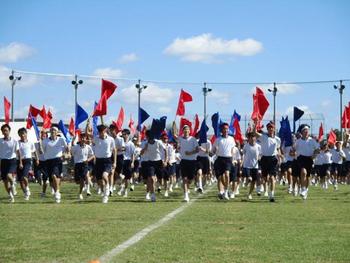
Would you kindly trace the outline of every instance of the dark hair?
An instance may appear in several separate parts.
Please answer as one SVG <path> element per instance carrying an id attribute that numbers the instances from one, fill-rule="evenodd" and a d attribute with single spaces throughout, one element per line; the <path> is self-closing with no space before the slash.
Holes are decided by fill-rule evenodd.
<path id="1" fill-rule="evenodd" d="M 116 129 L 117 128 L 115 124 L 110 124 L 109 129 L 112 130 Z"/>
<path id="2" fill-rule="evenodd" d="M 130 135 L 130 130 L 128 129 L 124 129 L 123 128 L 122 133 L 124 133 L 128 135 Z"/>
<path id="3" fill-rule="evenodd" d="M 256 136 L 255 132 L 248 132 L 247 134 L 247 138 L 249 138 L 256 137 Z"/>
<path id="4" fill-rule="evenodd" d="M 27 132 L 26 128 L 22 127 L 23 128 L 18 129 L 18 135 L 22 134 L 23 133 L 27 133 Z"/>
<path id="5" fill-rule="evenodd" d="M 101 132 L 107 128 L 108 127 L 103 124 L 100 125 L 98 125 L 97 128 L 98 132 Z"/>
<path id="6" fill-rule="evenodd" d="M 229 127 L 229 124 L 225 122 L 224 124 L 223 122 L 220 126 L 220 130 L 222 130 L 224 127 L 225 126 Z"/>
<path id="7" fill-rule="evenodd" d="M 2 131 L 6 128 L 8 128 L 11 132 L 11 127 L 6 123 L 1 126 L 1 131 Z"/>
<path id="8" fill-rule="evenodd" d="M 147 130 L 145 134 L 147 138 L 152 140 L 153 138 L 154 140 L 154 134 L 151 130 Z"/>

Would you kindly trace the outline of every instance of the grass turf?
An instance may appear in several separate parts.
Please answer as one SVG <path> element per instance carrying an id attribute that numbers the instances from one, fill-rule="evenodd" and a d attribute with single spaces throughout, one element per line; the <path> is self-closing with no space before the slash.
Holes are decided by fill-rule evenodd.
<path id="1" fill-rule="evenodd" d="M 297 197 L 293 197 L 287 194 L 284 187 L 278 187 L 276 203 L 269 203 L 266 198 L 254 196 L 252 201 L 247 202 L 244 197 L 245 189 L 241 190 L 242 195 L 233 200 L 225 202 L 216 200 L 216 191 L 209 192 L 170 222 L 156 230 L 137 244 L 114 258 L 112 262 L 350 262 L 350 186 L 340 186 L 339 191 L 323 191 L 319 188 L 311 187 L 308 200 L 304 201 Z M 77 201 L 77 186 L 66 182 L 62 187 L 62 204 L 53 204 L 53 198 L 39 199 L 39 185 L 31 185 L 32 197 L 29 202 L 24 201 L 20 190 L 15 204 L 8 204 L 7 198 L 2 190 L 0 194 L 0 262 L 87 262 L 102 255 L 127 239 L 140 230 L 158 220 L 181 205 L 182 195 L 179 189 L 168 199 L 161 197 L 154 203 L 145 203 L 143 186 L 138 186 L 135 191 L 129 194 L 130 198 L 112 197 L 107 205 L 101 204 L 101 198 L 95 195 L 83 201 Z"/>

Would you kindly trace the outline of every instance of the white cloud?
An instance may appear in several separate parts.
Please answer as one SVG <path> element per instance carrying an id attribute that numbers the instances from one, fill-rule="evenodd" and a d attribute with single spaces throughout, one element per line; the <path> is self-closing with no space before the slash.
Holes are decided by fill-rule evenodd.
<path id="1" fill-rule="evenodd" d="M 10 45 L 0 47 L 0 63 L 11 63 L 16 62 L 20 59 L 25 58 L 30 56 L 34 53 L 34 49 L 31 47 L 21 43 L 13 42 L 9 44 Z"/>
<path id="2" fill-rule="evenodd" d="M 11 82 L 9 79 L 10 73 L 11 75 L 11 70 L 8 68 L 4 66 L 0 65 L 0 90 L 4 90 L 12 88 L 11 87 Z M 21 75 L 21 80 L 17 81 L 16 82 L 16 88 L 21 87 L 31 87 L 35 85 L 38 85 L 39 81 L 39 79 L 37 76 L 28 74 L 25 74 Z M 18 75 L 17 73 L 16 76 Z"/>
<path id="3" fill-rule="evenodd" d="M 251 56 L 256 54 L 262 51 L 263 47 L 262 43 L 251 38 L 246 39 L 242 40 L 236 39 L 227 40 L 220 38 L 214 38 L 211 34 L 207 33 L 208 34 L 204 34 L 183 39 L 184 38 L 176 38 L 164 51 L 165 54 L 176 56 L 180 56 L 182 61 L 199 62 L 210 63 L 221 62 L 224 56 Z"/>
<path id="4" fill-rule="evenodd" d="M 139 59 L 137 55 L 134 53 L 130 53 L 128 54 L 124 54 L 124 55 L 120 57 L 118 61 L 123 64 L 124 64 L 136 61 Z"/>
<path id="5" fill-rule="evenodd" d="M 99 68 L 94 70 L 93 75 L 96 76 L 103 78 L 119 78 L 123 76 L 123 71 L 119 69 L 115 69 L 108 67 L 106 68 Z"/>
<path id="6" fill-rule="evenodd" d="M 321 106 L 323 107 L 327 107 L 331 105 L 332 103 L 332 101 L 330 100 L 325 100 L 321 102 Z"/>
<path id="7" fill-rule="evenodd" d="M 296 84 L 285 84 L 281 83 L 283 84 L 276 84 L 277 90 L 277 95 L 281 94 L 284 95 L 294 94 L 302 89 L 302 87 Z M 272 84 L 268 84 L 270 85 L 257 85 L 257 87 L 261 88 L 265 93 L 266 94 L 269 92 L 268 89 L 273 90 L 274 85 Z M 255 93 L 256 89 L 256 87 L 254 87 L 251 89 L 252 93 Z"/>
<path id="8" fill-rule="evenodd" d="M 174 98 L 174 94 L 172 90 L 168 88 L 160 88 L 160 87 L 156 85 L 151 83 L 147 83 L 147 88 L 143 90 L 142 89 L 141 99 L 142 103 L 147 103 L 164 104 L 168 103 Z M 136 103 L 138 99 L 137 89 L 136 89 L 134 85 L 130 86 L 131 87 L 121 89 L 120 92 L 122 97 L 125 102 L 130 103 Z"/>
<path id="9" fill-rule="evenodd" d="M 298 108 L 304 111 L 304 115 L 307 114 L 313 114 L 313 113 L 309 108 L 308 106 L 304 105 L 298 105 L 300 106 L 295 106 Z M 288 115 L 293 116 L 294 108 L 294 106 L 291 106 L 286 109 L 286 113 L 284 114 Z"/>
<path id="10" fill-rule="evenodd" d="M 221 104 L 228 105 L 230 102 L 230 94 L 226 92 L 219 92 L 215 90 L 212 90 L 209 94 L 208 92 L 208 96 L 212 97 L 217 104 Z"/>
<path id="11" fill-rule="evenodd" d="M 161 114 L 167 114 L 172 112 L 174 110 L 170 107 L 162 106 L 164 107 L 159 107 L 159 109 L 158 109 Z"/>

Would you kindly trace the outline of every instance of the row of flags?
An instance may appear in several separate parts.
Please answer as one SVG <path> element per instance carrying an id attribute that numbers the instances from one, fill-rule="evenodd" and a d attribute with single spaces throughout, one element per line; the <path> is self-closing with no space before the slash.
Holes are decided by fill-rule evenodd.
<path id="1" fill-rule="evenodd" d="M 196 114 L 193 123 L 185 117 L 185 103 L 193 101 L 192 95 L 181 89 L 176 114 L 176 116 L 180 116 L 179 130 L 181 135 L 182 129 L 185 125 L 189 126 L 193 136 L 198 135 L 202 143 L 207 140 L 206 135 L 209 129 L 204 119 L 200 125 L 198 114 Z M 108 108 L 108 99 L 113 95 L 117 88 L 117 85 L 110 81 L 102 79 L 101 90 L 101 95 L 99 101 L 95 103 L 92 118 L 93 133 L 97 135 L 97 128 L 98 118 L 107 114 Z M 270 104 L 261 88 L 257 87 L 253 97 L 253 109 L 251 118 L 256 124 L 258 130 L 262 128 L 261 122 Z M 79 125 L 89 118 L 89 114 L 78 104 L 76 104 L 75 115 L 75 121 L 72 116 L 67 131 L 62 120 L 59 123 L 59 128 L 68 140 L 80 131 Z M 51 127 L 52 113 L 46 110 L 44 106 L 40 109 L 30 105 L 28 113 L 27 126 L 29 130 L 33 125 L 38 137 L 37 122 L 37 117 L 40 116 L 43 122 L 43 128 L 47 129 Z M 138 110 L 139 123 L 135 129 L 135 123 L 131 115 L 128 125 L 132 133 L 139 131 L 142 135 L 146 129 L 142 124 L 151 116 L 141 107 Z M 237 141 L 243 143 L 243 137 L 239 123 L 241 117 L 235 110 L 232 116 L 229 124 L 230 134 L 234 136 Z M 289 122 L 288 117 L 284 118 L 282 117 L 279 135 L 287 147 L 292 143 L 292 134 Z M 160 137 L 161 133 L 165 130 L 167 117 L 165 115 L 159 119 L 153 119 L 151 129 L 156 137 Z M 214 134 L 211 140 L 214 141 L 219 135 L 222 122 L 218 112 L 213 114 L 211 118 Z M 112 123 L 118 128 L 116 129 L 121 130 L 125 119 L 125 113 L 123 107 L 120 108 L 117 120 Z M 350 128 L 350 102 L 349 106 L 345 107 L 343 115 L 343 128 Z M 294 106 L 293 115 L 293 132 L 295 132 L 296 122 L 302 117 L 305 112 Z M 4 96 L 4 102 L 5 122 L 9 124 L 11 103 Z M 321 123 L 319 134 L 319 140 L 323 135 L 323 128 Z"/>

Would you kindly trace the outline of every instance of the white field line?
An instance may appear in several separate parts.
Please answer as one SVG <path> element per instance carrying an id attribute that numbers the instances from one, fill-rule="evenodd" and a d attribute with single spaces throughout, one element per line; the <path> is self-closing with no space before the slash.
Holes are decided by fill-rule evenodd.
<path id="1" fill-rule="evenodd" d="M 109 262 L 116 256 L 122 253 L 123 251 L 136 244 L 150 233 L 156 229 L 162 226 L 172 219 L 174 218 L 180 213 L 190 206 L 203 195 L 198 195 L 198 196 L 192 199 L 190 199 L 190 202 L 186 203 L 168 214 L 155 223 L 148 226 L 140 231 L 124 242 L 114 248 L 99 258 L 100 263 L 105 263 Z M 213 185 L 208 188 L 203 194 L 205 194 L 212 189 L 215 185 L 214 183 Z"/>

